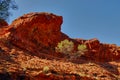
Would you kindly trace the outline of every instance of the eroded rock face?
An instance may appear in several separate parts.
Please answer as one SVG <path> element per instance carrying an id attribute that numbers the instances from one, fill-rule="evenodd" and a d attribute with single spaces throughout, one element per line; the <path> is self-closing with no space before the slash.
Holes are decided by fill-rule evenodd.
<path id="1" fill-rule="evenodd" d="M 78 43 L 79 44 L 86 44 L 88 48 L 88 52 L 87 52 L 83 55 L 85 56 L 87 60 L 100 61 L 100 62 L 109 61 L 120 59 L 120 47 L 119 47 L 116 45 L 112 44 L 108 44 L 100 43 L 101 42 L 97 39 L 96 38 L 88 40 L 80 39 L 70 39 L 68 36 L 61 32 L 61 25 L 63 21 L 62 16 L 58 16 L 51 13 L 28 13 L 30 14 L 26 14 L 20 17 L 14 21 L 13 22 L 10 26 L 9 31 L 11 32 L 10 36 L 10 40 L 12 44 L 16 45 L 18 47 L 33 53 L 37 55 L 37 56 L 41 56 L 41 53 L 40 55 L 38 54 L 42 52 L 45 53 L 53 53 L 55 52 L 55 48 L 59 41 L 66 39 L 72 40 L 74 42 L 76 50 L 77 50 Z M 59 56 L 58 54 L 57 57 Z"/>
<path id="2" fill-rule="evenodd" d="M 87 40 L 76 39 L 77 42 L 81 44 L 86 44 L 88 49 L 88 50 L 87 54 L 86 52 L 84 56 L 88 59 L 86 60 L 91 60 L 101 62 L 111 61 L 115 60 L 119 60 L 120 58 L 120 47 L 114 44 L 110 44 L 100 43 L 100 41 L 98 39 L 94 38 L 93 39 Z"/>
<path id="3" fill-rule="evenodd" d="M 0 27 L 7 26 L 8 26 L 8 23 L 4 20 L 0 19 Z"/>
<path id="4" fill-rule="evenodd" d="M 80 39 L 73 39 L 68 37 L 68 36 L 61 32 L 61 25 L 63 21 L 61 16 L 59 16 L 49 13 L 30 13 L 24 15 L 17 19 L 10 25 L 8 27 L 4 27 L 0 28 L 0 54 L 1 52 L 0 56 L 0 68 L 1 66 L 0 75 L 0 80 L 24 80 L 74 80 L 96 80 L 93 78 L 97 77 L 99 80 L 98 76 L 99 77 L 106 80 L 109 80 L 118 79 L 113 77 L 116 77 L 110 75 L 114 75 L 118 74 L 119 77 L 119 67 L 118 69 L 119 62 L 116 62 L 114 66 L 112 66 L 112 64 L 108 65 L 107 66 L 106 61 L 110 62 L 111 61 L 120 59 L 120 47 L 114 44 L 108 44 L 100 43 L 100 41 L 96 38 L 88 40 Z M 74 62 L 74 58 L 70 60 L 70 57 L 64 57 L 65 55 L 57 53 L 54 53 L 54 49 L 58 43 L 59 42 L 64 39 L 68 39 L 74 42 L 75 48 L 74 50 L 76 51 L 79 44 L 86 44 L 87 46 L 88 51 L 83 55 L 79 57 L 76 57 Z M 50 70 L 48 74 L 43 73 L 44 64 L 46 67 L 46 63 Z M 104 63 L 101 65 L 92 64 L 88 64 L 91 60 L 94 62 L 96 61 L 101 64 L 102 61 Z M 74 64 L 74 66 L 72 63 L 82 63 L 86 63 L 82 65 Z M 29 53 L 34 54 L 38 56 L 33 56 L 29 55 Z M 44 54 L 46 53 L 50 53 L 52 52 L 55 54 Z M 66 60 L 63 59 L 63 57 L 66 58 Z M 7 70 L 9 72 L 6 72 L 6 68 Z M 41 58 L 45 58 L 45 59 L 41 59 Z M 71 64 L 68 62 L 73 62 L 71 63 Z M 104 65 L 106 66 L 101 67 Z M 47 57 L 48 60 L 46 60 Z M 24 64 L 28 63 L 27 64 L 27 65 Z M 26 68 L 26 70 L 23 69 Z M 96 72 L 97 69 L 97 74 Z M 84 76 L 81 75 L 83 74 Z"/>
<path id="5" fill-rule="evenodd" d="M 30 14 L 26 14 L 22 16 L 14 21 L 13 22 L 10 26 L 12 28 L 10 29 L 11 35 L 11 39 L 10 39 L 13 44 L 21 48 L 35 53 L 36 52 L 49 52 L 50 54 L 50 51 L 54 51 L 54 49 L 58 42 L 66 38 L 68 38 L 68 36 L 67 36 L 61 32 L 61 25 L 63 21 L 63 20 L 62 16 L 58 16 L 51 13 L 28 13 Z"/>

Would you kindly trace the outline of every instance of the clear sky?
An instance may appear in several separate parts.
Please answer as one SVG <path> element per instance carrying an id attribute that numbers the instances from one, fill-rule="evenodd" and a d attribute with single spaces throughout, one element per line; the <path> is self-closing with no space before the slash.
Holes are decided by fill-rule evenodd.
<path id="1" fill-rule="evenodd" d="M 62 32 L 63 32 L 72 38 L 79 38 L 88 39 L 97 38 L 103 43 L 107 43 L 116 44 L 120 46 L 120 0 L 15 0 L 19 8 L 17 11 L 12 11 L 13 15 L 13 16 L 10 17 L 9 24 L 15 19 L 24 14 L 31 12 L 48 12 L 63 16 L 64 21 L 62 25 Z"/>

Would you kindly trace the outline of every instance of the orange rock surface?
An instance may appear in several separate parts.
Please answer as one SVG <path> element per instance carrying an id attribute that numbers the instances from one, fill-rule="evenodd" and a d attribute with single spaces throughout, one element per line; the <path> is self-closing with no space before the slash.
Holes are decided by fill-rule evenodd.
<path id="1" fill-rule="evenodd" d="M 86 44 L 88 48 L 88 51 L 85 55 L 85 56 L 87 59 L 96 61 L 100 62 L 104 62 L 118 60 L 120 59 L 120 47 L 115 44 L 110 44 L 100 43 L 100 41 L 98 39 L 94 38 L 89 40 L 83 40 L 85 41 L 81 40 L 75 40 L 79 43 L 82 44 Z"/>
<path id="2" fill-rule="evenodd" d="M 62 16 L 60 16 L 50 13 L 44 13 L 37 12 L 33 13 L 29 13 L 22 16 L 12 22 L 12 24 L 8 25 L 9 24 L 5 23 L 4 24 L 5 27 L 1 27 L 0 30 L 0 80 L 119 80 L 120 78 L 120 47 L 114 44 L 111 44 L 101 43 L 98 39 L 94 38 L 89 40 L 81 39 L 73 39 L 68 36 L 62 32 L 61 31 L 61 24 L 63 23 L 63 19 Z M 84 54 L 84 55 L 78 57 L 72 58 L 69 56 L 62 53 L 57 53 L 55 52 L 55 48 L 60 41 L 65 40 L 63 39 L 68 39 L 74 42 L 74 50 L 73 52 L 77 51 L 77 46 L 80 44 L 84 44 L 87 46 L 87 50 Z M 46 65 L 48 69 L 47 73 L 43 72 L 45 71 L 43 70 Z"/>
<path id="3" fill-rule="evenodd" d="M 54 49 L 58 42 L 60 42 L 60 41 L 65 39 L 69 37 L 68 36 L 62 33 L 61 30 L 61 25 L 63 21 L 63 20 L 62 16 L 58 16 L 51 13 L 28 13 L 30 14 L 26 14 L 22 16 L 14 21 L 13 22 L 10 26 L 12 28 L 10 29 L 11 35 L 11 42 L 17 46 L 19 47 L 35 53 L 36 51 L 36 53 L 40 51 L 40 52 L 44 52 L 45 53 L 49 51 L 49 53 L 52 51 L 54 51 Z"/>
<path id="4" fill-rule="evenodd" d="M 8 26 L 8 23 L 5 21 L 0 19 L 0 27 L 7 26 Z"/>

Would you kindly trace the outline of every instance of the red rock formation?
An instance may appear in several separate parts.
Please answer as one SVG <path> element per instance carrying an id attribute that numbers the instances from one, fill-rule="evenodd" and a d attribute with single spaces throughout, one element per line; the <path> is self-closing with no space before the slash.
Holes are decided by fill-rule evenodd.
<path id="1" fill-rule="evenodd" d="M 100 41 L 98 39 L 94 38 L 93 39 L 87 40 L 76 39 L 76 41 L 80 44 L 86 44 L 88 49 L 88 53 L 87 51 L 84 56 L 89 60 L 99 61 L 100 62 L 111 61 L 120 59 L 120 47 L 118 47 L 118 46 L 114 44 L 110 44 L 100 43 Z"/>
<path id="2" fill-rule="evenodd" d="M 0 27 L 7 26 L 8 26 L 8 24 L 5 20 L 1 20 L 0 18 Z"/>
<path id="3" fill-rule="evenodd" d="M 51 13 L 28 13 L 30 14 L 26 14 L 22 16 L 14 21 L 13 22 L 10 26 L 12 28 L 10 29 L 11 35 L 11 39 L 10 39 L 13 44 L 23 49 L 27 50 L 31 52 L 37 53 L 41 52 L 48 53 L 46 52 L 51 53 L 49 52 L 54 51 L 54 49 L 58 42 L 66 38 L 68 38 L 68 36 L 67 36 L 61 32 L 61 25 L 63 21 L 62 16 L 58 16 Z"/>
<path id="4" fill-rule="evenodd" d="M 71 75 L 67 75 L 67 74 L 63 76 L 64 75 L 55 75 L 53 74 L 49 75 L 41 74 L 37 76 L 35 76 L 35 80 L 95 80 L 95 79 L 88 77 L 83 77 L 72 74 Z"/>
<path id="5" fill-rule="evenodd" d="M 118 47 L 115 45 L 110 44 L 106 44 L 100 43 L 101 42 L 97 39 L 96 38 L 88 40 L 80 39 L 70 39 L 68 36 L 61 32 L 61 25 L 63 21 L 62 16 L 58 16 L 51 13 L 28 13 L 30 14 L 26 14 L 20 17 L 14 21 L 13 22 L 10 26 L 11 38 L 10 36 L 11 43 L 25 50 L 27 50 L 37 55 L 37 56 L 41 56 L 39 54 L 40 52 L 47 53 L 54 53 L 56 45 L 62 40 L 67 38 L 68 39 L 73 40 L 73 41 L 75 44 L 75 48 L 76 48 L 78 44 L 86 44 L 88 48 L 88 52 L 86 52 L 84 56 L 89 60 L 100 61 L 107 61 L 116 60 L 120 58 L 120 48 L 118 51 Z"/>
<path id="6" fill-rule="evenodd" d="M 100 43 L 100 41 L 96 38 L 88 40 L 80 39 L 70 39 L 68 36 L 61 32 L 61 25 L 63 21 L 62 16 L 58 16 L 51 13 L 30 13 L 22 16 L 14 21 L 13 22 L 9 27 L 4 27 L 0 28 L 0 52 L 2 53 L 0 57 L 1 65 L 0 67 L 2 67 L 0 75 L 0 79 L 4 80 L 9 79 L 14 80 L 12 79 L 21 80 L 21 79 L 28 80 L 95 80 L 91 78 L 93 78 L 97 76 L 101 77 L 105 77 L 109 79 L 108 77 L 103 75 L 104 74 L 108 74 L 109 71 L 110 73 L 109 75 L 111 80 L 113 80 L 113 78 L 111 78 L 111 74 L 114 77 L 112 72 L 117 73 L 119 76 L 119 67 L 114 66 L 116 67 L 111 68 L 110 64 L 105 67 L 108 71 L 105 70 L 105 73 L 104 70 L 101 64 L 100 66 L 93 64 L 87 64 L 90 60 L 94 61 L 93 62 L 97 61 L 98 62 L 96 63 L 109 61 L 116 60 L 120 59 L 120 47 L 114 44 L 106 44 Z M 78 44 L 86 44 L 88 50 L 85 54 L 80 57 L 75 57 L 75 60 L 70 58 L 71 57 L 65 57 L 68 55 L 63 55 L 62 53 L 54 53 L 55 49 L 56 45 L 62 40 L 65 40 L 63 39 L 68 39 L 73 41 L 75 45 L 75 51 L 77 50 Z M 32 73 L 37 72 L 41 71 L 43 67 L 40 65 L 46 65 L 50 66 L 51 63 L 53 63 L 52 68 L 51 66 L 50 74 L 40 73 L 35 76 L 33 75 L 28 75 L 28 73 Z M 60 65 L 57 64 L 63 64 L 63 63 L 67 61 L 67 62 L 70 61 L 74 63 L 78 62 L 85 63 L 87 65 L 81 64 L 79 66 L 81 65 L 80 69 L 76 66 L 78 65 L 76 63 L 74 67 L 72 64 Z M 46 61 L 46 59 L 36 61 L 38 60 L 36 59 L 42 59 L 37 57 L 34 60 L 35 56 L 28 55 L 28 53 L 31 53 L 43 58 L 51 59 L 50 61 Z M 29 61 L 32 63 L 36 63 L 34 64 L 28 64 L 26 65 L 31 67 L 32 68 L 27 68 L 21 63 L 29 63 L 25 61 Z M 76 71 L 81 72 L 85 74 L 87 74 L 86 76 L 80 76 L 83 74 L 78 75 L 78 73 L 76 73 Z M 10 73 L 10 74 L 6 72 L 6 68 L 8 72 L 9 71 L 11 71 L 18 70 L 14 72 L 16 73 Z M 51 61 L 56 58 L 56 64 L 55 66 L 55 62 Z M 71 70 L 74 70 L 76 74 L 71 73 Z M 68 65 L 69 65 L 70 69 L 69 71 L 68 67 L 64 67 Z M 55 54 L 44 54 L 46 53 L 53 53 Z M 15 65 L 10 65 L 16 63 L 16 67 L 15 69 Z M 24 68 L 26 68 L 27 72 L 25 72 Z M 32 66 L 37 66 L 36 69 Z M 65 72 L 68 70 L 68 74 Z M 89 78 L 88 74 L 91 75 Z M 4 26 L 7 25 L 8 24 L 4 24 Z M 9 62 L 9 59 L 11 63 L 7 63 Z M 91 70 L 92 66 L 94 68 Z M 75 70 L 77 68 L 80 70 Z M 20 51 L 19 47 L 20 48 L 22 49 Z M 31 62 L 32 60 L 33 58 L 33 62 Z M 59 69 L 61 69 L 60 71 L 59 73 Z M 110 69 L 114 69 L 113 71 Z M 100 71 L 98 75 L 97 73 Z M 101 76 L 99 74 L 103 74 Z M 59 62 L 62 61 L 62 63 Z M 118 63 L 117 66 L 119 66 Z M 13 68 L 10 67 L 13 66 Z M 57 57 L 60 56 L 62 57 Z"/>
<path id="7" fill-rule="evenodd" d="M 4 20 L 0 19 L 0 36 L 5 34 L 9 31 L 6 30 L 8 30 L 7 26 L 8 28 L 8 23 Z"/>

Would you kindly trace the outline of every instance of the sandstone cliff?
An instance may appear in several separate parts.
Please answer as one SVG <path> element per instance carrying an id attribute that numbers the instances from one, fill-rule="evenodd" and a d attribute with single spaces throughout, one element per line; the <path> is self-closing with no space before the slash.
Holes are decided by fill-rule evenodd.
<path id="1" fill-rule="evenodd" d="M 1 19 L 0 20 L 0 27 L 7 26 L 8 26 L 8 23 L 5 21 Z"/>
<path id="2" fill-rule="evenodd" d="M 62 32 L 61 31 L 61 24 L 63 23 L 63 19 L 62 16 L 60 16 L 50 13 L 44 13 L 37 12 L 35 13 L 29 13 L 22 16 L 15 20 L 9 26 L 5 21 L 4 24 L 6 24 L 1 26 L 2 22 L 0 24 L 1 27 L 0 30 L 0 61 L 1 59 L 0 66 L 0 79 L 5 80 L 14 80 L 12 79 L 19 80 L 94 80 L 98 79 L 103 80 L 116 80 L 120 79 L 119 73 L 120 71 L 119 63 L 120 53 L 120 47 L 114 44 L 109 44 L 101 43 L 98 39 L 94 38 L 89 40 L 79 39 L 73 39 L 68 36 Z M 55 48 L 60 41 L 65 40 L 63 39 L 67 39 L 73 41 L 75 45 L 74 50 L 73 52 L 77 50 L 77 46 L 80 44 L 84 44 L 87 45 L 87 51 L 82 56 L 72 59 L 61 53 L 57 53 L 55 52 Z M 43 73 L 43 69 L 46 65 L 49 69 L 47 73 Z M 7 26 L 5 27 L 2 26 Z"/>

